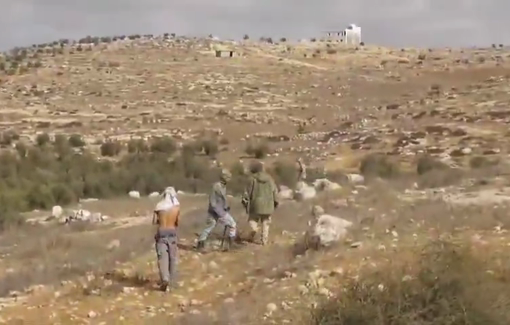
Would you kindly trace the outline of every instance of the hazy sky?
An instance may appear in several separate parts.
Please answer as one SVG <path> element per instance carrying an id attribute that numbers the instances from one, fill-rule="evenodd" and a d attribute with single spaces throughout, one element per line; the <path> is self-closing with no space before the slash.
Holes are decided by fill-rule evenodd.
<path id="1" fill-rule="evenodd" d="M 510 0 L 286 0 L 49 0 L 0 0 L 0 49 L 4 50 L 16 46 L 28 45 L 63 38 L 79 38 L 87 35 L 104 36 L 117 34 L 174 32 L 181 35 L 186 34 L 199 36 L 212 33 L 221 37 L 240 37 L 246 33 L 254 37 L 264 36 L 298 38 L 320 37 L 323 31 L 342 29 L 349 23 L 354 23 L 362 27 L 362 37 L 365 42 L 384 45 L 409 46 L 480 46 L 495 43 L 510 43 L 510 22 L 508 15 L 510 8 Z"/>

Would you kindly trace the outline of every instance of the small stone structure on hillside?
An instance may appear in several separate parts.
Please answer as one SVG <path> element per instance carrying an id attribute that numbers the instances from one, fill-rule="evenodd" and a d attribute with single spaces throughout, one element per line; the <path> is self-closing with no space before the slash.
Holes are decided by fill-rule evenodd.
<path id="1" fill-rule="evenodd" d="M 231 58 L 235 56 L 236 52 L 234 49 L 227 47 L 222 47 L 217 45 L 213 47 L 213 48 L 216 57 L 229 57 Z"/>
<path id="2" fill-rule="evenodd" d="M 215 53 L 216 57 L 234 57 L 235 51 L 231 50 L 215 50 Z"/>

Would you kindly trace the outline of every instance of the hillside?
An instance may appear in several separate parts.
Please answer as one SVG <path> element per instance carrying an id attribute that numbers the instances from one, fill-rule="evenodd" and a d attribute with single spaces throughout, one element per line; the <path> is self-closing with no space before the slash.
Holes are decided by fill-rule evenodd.
<path id="1" fill-rule="evenodd" d="M 479 49 L 391 49 L 369 45 L 350 48 L 336 42 L 313 40 L 296 43 L 247 40 L 231 42 L 173 36 L 135 36 L 88 38 L 76 42 L 62 41 L 13 51 L 0 57 L 0 128 L 2 148 L 0 166 L 0 226 L 0 323 L 11 324 L 366 324 L 508 324 L 508 245 L 509 155 L 510 50 L 503 46 Z M 194 252 L 196 234 L 205 224 L 206 193 L 219 165 L 233 170 L 232 199 L 234 215 L 245 235 L 248 226 L 237 196 L 245 180 L 242 168 L 255 156 L 263 160 L 282 186 L 295 187 L 294 160 L 301 156 L 311 168 L 309 181 L 324 177 L 341 185 L 336 191 L 321 191 L 309 201 L 286 200 L 274 215 L 269 246 L 246 245 L 230 253 L 219 252 L 213 239 L 208 255 Z M 157 274 L 150 212 L 157 200 L 151 194 L 167 186 L 177 186 L 184 209 L 180 241 L 180 288 L 166 295 L 156 290 Z M 311 218 L 311 206 L 320 204 L 328 213 L 354 222 L 346 241 L 325 250 L 306 250 L 302 240 Z M 66 226 L 49 217 L 52 205 L 62 205 L 66 213 L 79 208 L 109 216 L 102 222 L 77 222 Z M 231 50 L 234 57 L 216 57 L 214 49 Z M 142 198 L 127 198 L 130 190 L 140 191 Z"/>

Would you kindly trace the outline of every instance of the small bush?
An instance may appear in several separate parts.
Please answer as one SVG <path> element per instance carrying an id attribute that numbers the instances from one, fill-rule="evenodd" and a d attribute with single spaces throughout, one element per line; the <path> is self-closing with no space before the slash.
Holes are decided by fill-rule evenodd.
<path id="1" fill-rule="evenodd" d="M 149 151 L 150 150 L 149 147 L 145 141 L 141 139 L 131 139 L 127 145 L 129 154 L 130 153 L 145 153 Z"/>
<path id="2" fill-rule="evenodd" d="M 232 175 L 232 178 L 230 182 L 228 187 L 231 192 L 236 193 L 243 193 L 243 192 L 248 184 L 249 180 L 249 175 L 245 173 L 244 165 L 240 162 L 235 162 L 229 169 Z"/>
<path id="3" fill-rule="evenodd" d="M 117 141 L 109 141 L 102 143 L 100 147 L 101 156 L 112 157 L 116 156 L 120 154 L 122 150 L 122 145 Z"/>
<path id="4" fill-rule="evenodd" d="M 449 169 L 449 166 L 448 166 L 442 162 L 430 156 L 426 155 L 419 158 L 417 164 L 417 172 L 420 176 L 424 174 L 434 170 L 444 170 Z"/>
<path id="5" fill-rule="evenodd" d="M 23 158 L 26 157 L 28 150 L 27 146 L 22 142 L 18 142 L 17 144 L 16 142 L 16 149 L 15 147 L 17 154 L 18 152 L 19 157 Z"/>
<path id="6" fill-rule="evenodd" d="M 13 131 L 5 131 L 7 132 L 3 132 L 0 137 L 0 145 L 3 145 L 8 146 L 12 144 L 15 141 L 19 139 L 19 135 Z"/>
<path id="7" fill-rule="evenodd" d="M 85 143 L 81 135 L 75 134 L 74 134 L 70 136 L 68 140 L 69 145 L 74 148 L 79 148 L 85 146 Z"/>
<path id="8" fill-rule="evenodd" d="M 328 324 L 343 325 L 376 324 L 393 325 L 423 325 L 440 324 L 463 325 L 501 325 L 510 323 L 510 315 L 508 303 L 510 299 L 510 283 L 508 279 L 510 273 L 507 265 L 501 266 L 492 262 L 489 267 L 486 261 L 477 257 L 468 249 L 445 242 L 435 242 L 426 247 L 418 256 L 417 260 L 401 265 L 390 264 L 384 269 L 380 266 L 376 272 L 362 275 L 358 281 L 353 280 L 348 282 L 344 290 L 339 290 L 337 297 L 324 302 L 312 311 L 311 324 L 324 325 Z"/>
<path id="9" fill-rule="evenodd" d="M 245 149 L 245 153 L 250 156 L 252 156 L 258 159 L 262 159 L 266 157 L 270 152 L 270 148 L 268 143 L 267 142 L 263 142 L 255 143 L 250 142 L 246 147 Z"/>
<path id="10" fill-rule="evenodd" d="M 389 178 L 394 177 L 399 175 L 399 169 L 397 165 L 389 160 L 387 156 L 379 154 L 372 154 L 367 156 L 361 161 L 360 168 L 360 172 L 363 176 L 368 177 L 374 177 Z"/>
<path id="11" fill-rule="evenodd" d="M 419 158 L 417 165 L 417 173 L 421 176 L 418 183 L 420 187 L 425 188 L 434 188 L 454 185 L 460 182 L 463 178 L 463 171 L 459 169 L 452 168 L 444 163 L 433 158 L 427 155 Z"/>
<path id="12" fill-rule="evenodd" d="M 490 167 L 498 165 L 499 161 L 494 159 L 490 159 L 486 157 L 482 156 L 477 156 L 470 159 L 469 164 L 472 169 L 478 169 Z"/>
<path id="13" fill-rule="evenodd" d="M 295 187 L 297 180 L 297 168 L 293 163 L 283 162 L 277 161 L 272 167 L 270 171 L 274 178 L 276 183 L 287 186 L 291 188 Z"/>
<path id="14" fill-rule="evenodd" d="M 163 137 L 154 139 L 151 144 L 150 146 L 150 150 L 151 152 L 160 153 L 170 154 L 170 155 L 175 153 L 177 149 L 177 144 L 173 138 L 166 136 Z"/>
<path id="15" fill-rule="evenodd" d="M 208 140 L 204 140 L 201 142 L 201 146 L 203 150 L 206 155 L 211 157 L 215 157 L 219 151 L 218 141 L 211 139 L 206 139 Z"/>
<path id="16" fill-rule="evenodd" d="M 49 143 L 50 143 L 50 137 L 47 133 L 44 133 L 37 135 L 36 140 L 36 144 L 39 146 L 43 146 Z"/>

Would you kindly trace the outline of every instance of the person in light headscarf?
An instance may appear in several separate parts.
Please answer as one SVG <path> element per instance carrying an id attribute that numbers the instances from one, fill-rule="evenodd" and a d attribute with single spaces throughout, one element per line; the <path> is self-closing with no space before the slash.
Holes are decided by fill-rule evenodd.
<path id="1" fill-rule="evenodd" d="M 155 237 L 155 247 L 158 259 L 158 265 L 161 282 L 161 291 L 167 291 L 169 286 L 177 287 L 177 262 L 178 258 L 177 235 L 177 228 L 179 223 L 180 209 L 180 203 L 177 197 L 177 193 L 173 187 L 167 187 L 162 195 L 163 199 L 159 201 L 154 210 L 153 220 L 153 224 L 158 225 Z"/>

